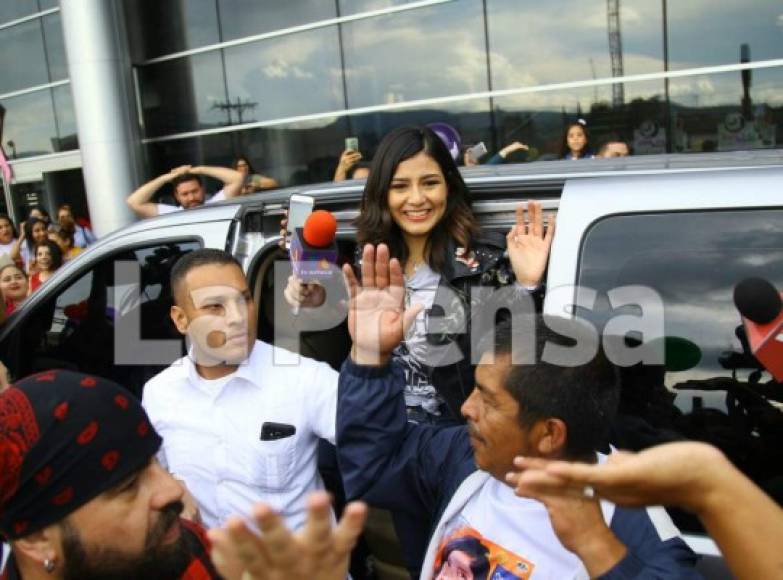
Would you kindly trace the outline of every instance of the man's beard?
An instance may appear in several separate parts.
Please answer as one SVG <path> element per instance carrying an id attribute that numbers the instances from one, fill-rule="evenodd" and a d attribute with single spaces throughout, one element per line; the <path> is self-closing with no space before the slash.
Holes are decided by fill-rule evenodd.
<path id="1" fill-rule="evenodd" d="M 64 580 L 126 580 L 130 579 L 159 580 L 171 580 L 179 578 L 184 572 L 190 561 L 190 556 L 186 544 L 183 530 L 177 540 L 167 545 L 161 545 L 161 539 L 174 523 L 179 521 L 179 515 L 183 509 L 183 503 L 178 501 L 170 504 L 164 508 L 158 521 L 147 536 L 143 553 L 133 556 L 121 550 L 98 546 L 85 546 L 77 530 L 70 525 L 67 520 L 62 523 L 64 564 L 63 573 Z"/>

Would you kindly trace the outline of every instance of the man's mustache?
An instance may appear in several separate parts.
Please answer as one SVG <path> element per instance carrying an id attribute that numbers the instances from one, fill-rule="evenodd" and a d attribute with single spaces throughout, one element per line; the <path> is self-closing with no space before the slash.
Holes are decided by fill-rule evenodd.
<path id="1" fill-rule="evenodd" d="M 184 509 L 184 503 L 178 500 L 166 505 L 162 510 L 158 520 L 148 536 L 147 544 L 146 548 L 153 548 L 158 545 L 165 534 L 171 527 L 174 523 L 178 521 L 180 515 Z"/>

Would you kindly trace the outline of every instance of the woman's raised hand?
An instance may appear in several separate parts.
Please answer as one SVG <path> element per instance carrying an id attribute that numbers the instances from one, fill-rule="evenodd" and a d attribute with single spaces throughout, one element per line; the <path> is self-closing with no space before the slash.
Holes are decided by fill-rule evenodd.
<path id="1" fill-rule="evenodd" d="M 544 227 L 543 211 L 540 202 L 530 201 L 526 204 L 522 203 L 516 209 L 516 224 L 511 229 L 507 236 L 507 244 L 509 259 L 517 281 L 524 286 L 531 287 L 539 285 L 546 269 L 555 229 L 555 217 L 551 216 Z"/>

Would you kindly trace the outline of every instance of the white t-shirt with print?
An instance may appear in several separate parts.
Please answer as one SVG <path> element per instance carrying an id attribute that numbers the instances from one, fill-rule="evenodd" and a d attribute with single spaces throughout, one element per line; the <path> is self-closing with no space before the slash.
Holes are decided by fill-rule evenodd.
<path id="1" fill-rule="evenodd" d="M 489 562 L 490 571 L 495 570 L 491 578 L 517 578 L 523 580 L 572 580 L 589 578 L 583 564 L 577 556 L 563 547 L 553 529 L 546 507 L 539 501 L 516 496 L 512 488 L 494 478 L 490 478 L 468 502 L 458 515 L 447 523 L 438 552 L 443 554 L 450 543 L 466 537 L 473 537 L 473 544 L 480 543 Z M 601 507 L 605 521 L 610 522 L 614 511 L 614 504 L 601 501 Z M 437 578 L 439 567 L 432 571 L 432 578 Z M 606 460 L 599 453 L 599 461 Z"/>
<path id="2" fill-rule="evenodd" d="M 158 215 L 168 214 L 183 210 L 184 208 L 178 205 L 176 206 L 168 204 L 157 204 Z M 223 188 L 210 198 L 205 201 L 204 205 L 218 202 L 226 199 Z"/>

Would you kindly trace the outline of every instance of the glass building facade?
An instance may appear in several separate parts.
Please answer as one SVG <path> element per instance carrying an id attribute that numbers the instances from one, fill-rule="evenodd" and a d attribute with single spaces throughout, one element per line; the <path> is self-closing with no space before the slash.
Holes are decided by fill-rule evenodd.
<path id="1" fill-rule="evenodd" d="M 636 0 L 555 0 L 545 3 L 522 0 L 446 0 L 414 2 L 387 0 L 291 0 L 284 3 L 261 0 L 199 0 L 164 2 L 140 10 L 138 1 L 125 0 L 131 30 L 145 140 L 153 173 L 192 160 L 227 164 L 240 151 L 249 156 L 259 170 L 286 184 L 329 179 L 346 137 L 357 136 L 364 157 L 370 157 L 383 133 L 400 124 L 446 121 L 458 129 L 466 143 L 485 142 L 491 153 L 511 142 L 522 141 L 532 148 L 526 159 L 557 158 L 565 126 L 578 118 L 586 119 L 594 148 L 607 139 L 625 139 L 636 153 L 695 152 L 778 147 L 783 138 L 783 7 L 778 0 L 691 0 L 687 2 Z"/>
<path id="2" fill-rule="evenodd" d="M 65 55 L 60 17 L 55 0 L 4 0 L 0 5 L 0 44 L 5 48 L 0 54 L 0 103 L 5 111 L 2 132 L 2 144 L 7 158 L 16 159 L 78 149 L 77 133 L 69 84 L 68 68 Z"/>
<path id="3" fill-rule="evenodd" d="M 148 176 L 184 163 L 228 164 L 240 153 L 251 159 L 257 171 L 273 176 L 283 185 L 330 180 L 347 137 L 357 137 L 363 156 L 370 159 L 381 137 L 394 126 L 442 121 L 456 127 L 467 145 L 483 141 L 491 153 L 516 140 L 530 145 L 530 152 L 510 161 L 558 158 L 566 125 L 582 117 L 587 123 L 593 148 L 610 139 L 626 140 L 636 154 L 746 150 L 780 147 L 783 142 L 783 7 L 779 0 L 690 0 L 683 2 L 640 0 L 401 0 L 117 0 L 130 55 L 137 109 L 130 116 L 139 127 Z M 0 57 L 0 102 L 6 110 L 2 141 L 7 157 L 19 159 L 79 148 L 57 0 L 4 0 L 0 5 L 0 40 L 8 49 Z"/>

